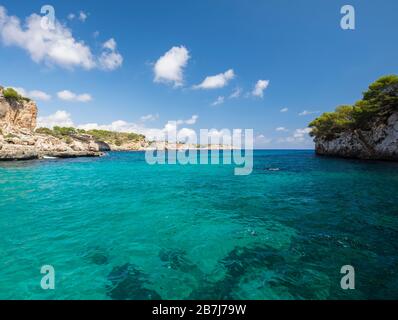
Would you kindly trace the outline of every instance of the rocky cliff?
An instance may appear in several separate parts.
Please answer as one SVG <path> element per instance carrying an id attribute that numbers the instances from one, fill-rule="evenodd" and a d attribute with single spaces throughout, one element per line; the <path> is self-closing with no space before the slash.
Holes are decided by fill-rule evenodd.
<path id="1" fill-rule="evenodd" d="M 31 131 L 35 130 L 38 110 L 36 105 L 33 101 L 20 99 L 21 100 L 13 99 L 7 99 L 2 95 L 3 90 L 0 88 L 0 129 L 4 132 L 8 132 L 12 131 L 16 129 L 23 129 Z"/>
<path id="2" fill-rule="evenodd" d="M 347 158 L 352 158 L 365 159 L 398 161 L 398 112 L 392 114 L 388 119 L 386 123 L 375 123 L 370 130 L 351 130 L 340 133 L 333 139 L 328 139 L 321 137 L 315 138 L 316 152 L 319 155 L 324 155 L 337 156 Z"/>
<path id="3" fill-rule="evenodd" d="M 390 75 L 382 77 L 370 85 L 367 91 L 363 92 L 363 98 L 352 105 L 345 105 L 337 107 L 334 112 L 326 112 L 309 124 L 312 130 L 311 135 L 315 138 L 316 152 L 319 155 L 340 156 L 338 157 L 365 159 L 398 161 L 398 75 Z"/>
<path id="4" fill-rule="evenodd" d="M 38 110 L 36 104 L 30 100 L 19 96 L 13 97 L 5 96 L 4 89 L 0 87 L 0 160 L 24 160 L 37 159 L 45 157 L 63 157 L 100 156 L 102 150 L 107 149 L 106 144 L 97 141 L 89 135 L 78 135 L 65 139 L 61 139 L 50 135 L 35 133 Z"/>

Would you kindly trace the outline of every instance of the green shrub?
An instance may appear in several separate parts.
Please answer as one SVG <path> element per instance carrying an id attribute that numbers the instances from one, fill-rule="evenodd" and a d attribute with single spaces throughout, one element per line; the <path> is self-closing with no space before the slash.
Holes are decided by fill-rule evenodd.
<path id="1" fill-rule="evenodd" d="M 6 135 L 5 138 L 8 139 L 17 138 L 18 136 L 14 134 L 10 133 Z"/>
<path id="2" fill-rule="evenodd" d="M 39 134 L 54 135 L 53 131 L 51 129 L 42 127 L 43 128 L 39 128 L 34 131 Z"/>
<path id="3" fill-rule="evenodd" d="M 13 100 L 17 100 L 17 101 L 22 99 L 22 97 L 17 91 L 12 88 L 6 88 L 8 89 L 4 89 L 3 94 L 6 99 Z"/>
<path id="4" fill-rule="evenodd" d="M 76 129 L 72 127 L 63 127 L 55 126 L 53 129 L 54 134 L 58 136 L 67 136 L 74 135 L 78 133 Z"/>
<path id="5" fill-rule="evenodd" d="M 132 133 L 115 132 L 111 131 L 94 129 L 95 130 L 90 130 L 78 129 L 71 127 L 63 127 L 55 126 L 52 130 L 47 128 L 40 128 L 36 129 L 36 133 L 50 135 L 65 140 L 65 137 L 70 137 L 74 135 L 85 134 L 93 136 L 97 141 L 100 141 L 113 144 L 119 146 L 125 143 L 142 141 L 145 140 L 145 136 L 140 134 Z"/>
<path id="6" fill-rule="evenodd" d="M 308 125 L 312 128 L 311 136 L 328 139 L 332 139 L 338 134 L 345 131 L 358 129 L 363 130 L 369 130 L 372 124 L 376 121 L 386 121 L 391 113 L 398 110 L 398 76 L 394 75 L 390 75 L 381 78 L 369 86 L 369 88 L 363 95 L 363 99 L 357 102 L 352 106 L 340 106 L 334 112 L 324 113 Z"/>
<path id="7" fill-rule="evenodd" d="M 67 136 L 63 138 L 65 139 L 64 140 L 67 144 L 71 144 L 73 141 L 73 139 L 71 137 Z"/>

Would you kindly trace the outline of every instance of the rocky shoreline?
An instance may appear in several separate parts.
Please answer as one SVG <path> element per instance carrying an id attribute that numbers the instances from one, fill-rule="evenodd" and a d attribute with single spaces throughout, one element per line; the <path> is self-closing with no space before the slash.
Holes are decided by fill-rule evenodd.
<path id="1" fill-rule="evenodd" d="M 150 142 L 142 135 L 131 133 L 124 133 L 96 130 L 88 132 L 74 128 L 62 128 L 54 129 L 42 128 L 36 129 L 38 109 L 35 102 L 27 98 L 20 96 L 14 91 L 0 87 L 0 161 L 27 160 L 33 160 L 51 158 L 101 157 L 106 151 L 145 151 L 150 149 L 167 150 L 176 150 L 231 149 L 231 147 L 220 145 L 212 145 L 204 147 L 193 145 L 177 143 L 161 142 Z"/>
<path id="2" fill-rule="evenodd" d="M 374 124 L 371 130 L 354 130 L 341 133 L 335 138 L 330 140 L 323 138 L 315 138 L 316 153 L 317 155 L 338 157 L 355 159 L 372 160 L 398 161 L 398 112 L 390 116 L 387 123 Z"/>
<path id="3" fill-rule="evenodd" d="M 370 85 L 367 91 L 363 92 L 363 98 L 352 105 L 343 105 L 336 108 L 334 112 L 326 112 L 309 124 L 309 126 L 312 130 L 310 134 L 314 139 L 317 155 L 369 160 L 377 160 L 398 161 L 398 75 L 388 75 L 380 78 Z"/>
<path id="4" fill-rule="evenodd" d="M 4 89 L 0 87 L 0 161 L 27 160 L 41 159 L 47 157 L 65 158 L 78 157 L 97 157 L 103 155 L 103 151 L 111 149 L 105 143 L 97 141 L 92 137 L 88 135 L 79 135 L 68 137 L 67 141 L 50 135 L 36 133 L 35 130 L 37 123 L 38 108 L 35 102 L 29 99 L 20 96 L 8 97 Z"/>

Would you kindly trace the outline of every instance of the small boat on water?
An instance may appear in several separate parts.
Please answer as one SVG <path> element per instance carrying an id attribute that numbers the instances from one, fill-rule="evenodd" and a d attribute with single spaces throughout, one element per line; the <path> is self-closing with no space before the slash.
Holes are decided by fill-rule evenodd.
<path id="1" fill-rule="evenodd" d="M 43 156 L 43 159 L 57 159 L 57 157 L 45 156 Z"/>

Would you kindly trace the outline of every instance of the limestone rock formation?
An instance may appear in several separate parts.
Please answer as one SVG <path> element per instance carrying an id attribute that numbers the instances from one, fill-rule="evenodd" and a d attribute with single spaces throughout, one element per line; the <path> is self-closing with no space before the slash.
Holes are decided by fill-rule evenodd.
<path id="1" fill-rule="evenodd" d="M 24 129 L 28 130 L 33 131 L 36 126 L 36 122 L 38 110 L 36 105 L 33 101 L 27 100 L 16 100 L 6 99 L 3 95 L 3 90 L 0 90 L 0 128 L 3 132 L 7 132 L 11 131 L 15 129 Z"/>
<path id="2" fill-rule="evenodd" d="M 337 137 L 331 140 L 323 138 L 315 138 L 316 152 L 319 155 L 326 155 L 350 158 L 398 161 L 398 112 L 394 112 L 388 119 L 387 123 L 375 123 L 370 130 L 365 131 L 361 130 L 353 130 L 340 133 Z"/>
<path id="3" fill-rule="evenodd" d="M 59 157 L 63 158 L 67 157 L 100 156 L 102 151 L 107 149 L 107 145 L 102 142 L 98 142 L 92 137 L 88 135 L 77 135 L 64 139 L 44 134 L 35 133 L 38 109 L 35 103 L 28 99 L 22 97 L 17 99 L 4 97 L 3 88 L 0 87 L 0 160 L 29 160 L 42 158 L 46 156 L 51 157 Z"/>

